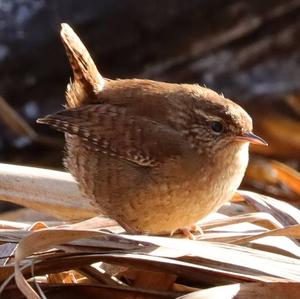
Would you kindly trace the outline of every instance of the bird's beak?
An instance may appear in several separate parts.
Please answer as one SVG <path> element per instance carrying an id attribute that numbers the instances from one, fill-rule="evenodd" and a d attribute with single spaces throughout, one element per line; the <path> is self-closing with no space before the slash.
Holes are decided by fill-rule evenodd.
<path id="1" fill-rule="evenodd" d="M 247 141 L 254 144 L 263 145 L 268 146 L 268 144 L 265 140 L 251 132 L 245 132 L 247 133 L 243 133 L 243 135 L 239 136 L 236 137 L 236 140 L 241 141 Z"/>

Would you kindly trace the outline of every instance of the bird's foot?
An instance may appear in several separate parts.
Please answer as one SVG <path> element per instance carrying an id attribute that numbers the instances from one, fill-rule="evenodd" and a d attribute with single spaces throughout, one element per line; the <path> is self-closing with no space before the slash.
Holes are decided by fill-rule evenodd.
<path id="1" fill-rule="evenodd" d="M 179 232 L 183 234 L 186 237 L 191 240 L 195 240 L 195 237 L 193 233 L 200 233 L 198 234 L 203 235 L 204 233 L 200 226 L 196 224 L 193 224 L 193 225 L 181 228 L 178 229 L 172 232 L 171 232 L 170 236 L 172 236 L 174 233 Z"/>

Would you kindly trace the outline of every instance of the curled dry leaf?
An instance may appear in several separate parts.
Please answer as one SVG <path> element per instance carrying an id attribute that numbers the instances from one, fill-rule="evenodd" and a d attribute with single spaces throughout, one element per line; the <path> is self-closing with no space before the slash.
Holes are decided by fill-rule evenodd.
<path id="1" fill-rule="evenodd" d="M 268 213 L 272 215 L 284 226 L 292 225 L 300 223 L 300 211 L 296 208 L 289 204 L 271 197 L 266 196 L 252 192 L 246 191 L 240 191 L 239 192 L 244 198 L 248 204 L 252 206 L 258 211 L 264 212 Z"/>
<path id="2" fill-rule="evenodd" d="M 61 219 L 66 220 L 84 219 L 92 217 L 97 214 L 97 209 L 91 205 L 90 201 L 81 194 L 76 183 L 70 174 L 63 172 L 30 167 L 19 166 L 6 164 L 0 164 L 0 196 L 1 200 L 8 201 L 43 212 Z"/>
<path id="3" fill-rule="evenodd" d="M 300 174 L 294 169 L 282 163 L 257 156 L 255 156 L 250 159 L 249 163 L 243 183 L 243 185 L 246 189 L 251 188 L 251 190 L 257 191 L 284 200 L 292 204 L 297 207 L 300 207 L 299 200 L 300 178 Z"/>
<path id="4" fill-rule="evenodd" d="M 20 265 L 24 263 L 24 259 L 34 254 L 54 247 L 58 244 L 65 243 L 77 239 L 98 237 L 99 247 L 102 239 L 118 242 L 134 242 L 137 248 L 133 251 L 121 253 L 111 251 L 101 254 L 83 255 L 57 258 L 65 265 L 73 266 L 76 259 L 81 265 L 102 261 L 129 267 L 133 266 L 138 269 L 146 271 L 156 271 L 170 274 L 175 273 L 180 277 L 194 281 L 203 282 L 207 284 L 240 281 L 293 281 L 300 281 L 300 261 L 296 259 L 243 247 L 227 244 L 194 241 L 161 237 L 119 235 L 90 230 L 46 229 L 42 229 L 31 234 L 21 240 L 15 255 L 16 261 L 15 266 L 16 282 L 18 286 L 26 296 L 38 296 L 26 280 L 20 269 Z M 55 263 L 55 258 L 51 260 L 52 267 Z"/>
<path id="5" fill-rule="evenodd" d="M 284 164 L 273 160 L 272 165 L 276 172 L 278 179 L 297 194 L 300 196 L 300 173 Z"/>

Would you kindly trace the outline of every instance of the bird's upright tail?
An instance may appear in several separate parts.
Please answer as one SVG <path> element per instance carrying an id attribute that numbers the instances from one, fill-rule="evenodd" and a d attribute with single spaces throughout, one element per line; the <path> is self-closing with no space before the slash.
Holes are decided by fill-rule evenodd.
<path id="1" fill-rule="evenodd" d="M 102 77 L 88 51 L 82 42 L 73 30 L 68 24 L 64 23 L 63 22 L 60 34 L 71 66 L 73 71 L 74 81 L 69 83 L 67 87 L 66 94 L 66 98 L 67 104 L 69 108 L 76 108 L 88 103 L 91 99 L 95 97 L 103 88 L 105 84 L 105 79 Z"/>

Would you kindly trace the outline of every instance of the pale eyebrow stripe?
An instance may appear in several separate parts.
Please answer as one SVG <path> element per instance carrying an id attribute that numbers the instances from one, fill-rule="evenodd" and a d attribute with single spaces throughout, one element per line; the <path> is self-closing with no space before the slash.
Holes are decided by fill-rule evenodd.
<path id="1" fill-rule="evenodd" d="M 196 108 L 195 111 L 196 114 L 200 115 L 209 120 L 222 121 L 223 121 L 223 119 L 217 116 L 212 116 L 204 112 L 203 110 L 199 109 Z"/>

